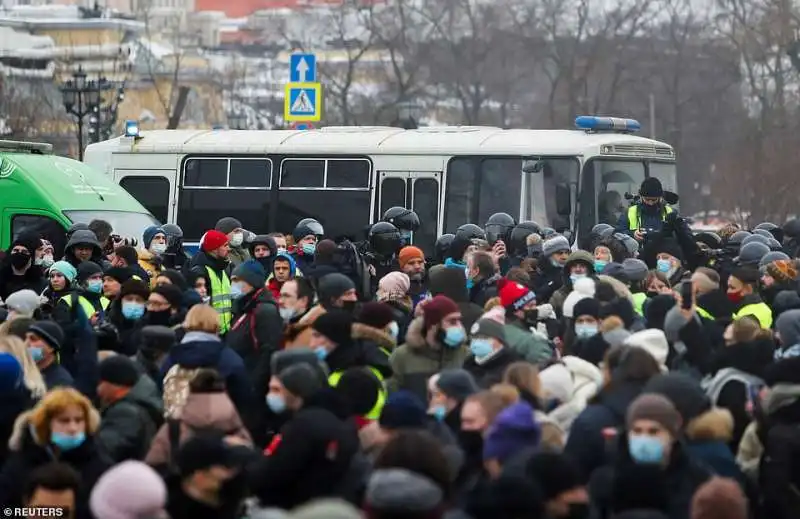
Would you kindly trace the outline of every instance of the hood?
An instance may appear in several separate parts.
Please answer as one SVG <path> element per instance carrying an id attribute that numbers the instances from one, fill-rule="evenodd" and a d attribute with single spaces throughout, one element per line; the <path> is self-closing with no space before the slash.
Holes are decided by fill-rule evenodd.
<path id="1" fill-rule="evenodd" d="M 233 403 L 225 392 L 219 393 L 190 393 L 187 398 L 186 403 L 181 412 L 181 420 L 194 428 L 211 428 L 228 433 L 241 429 L 243 425 L 240 417 Z"/>
<path id="2" fill-rule="evenodd" d="M 410 348 L 420 350 L 429 348 L 429 347 L 423 334 L 424 317 L 418 317 L 413 319 L 408 328 L 406 334 L 406 345 Z"/>
<path id="3" fill-rule="evenodd" d="M 69 250 L 75 246 L 81 244 L 87 244 L 101 252 L 100 245 L 94 232 L 87 230 L 78 230 L 73 233 L 65 248 Z"/>
<path id="4" fill-rule="evenodd" d="M 616 279 L 612 277 L 604 275 L 598 275 L 598 280 L 606 283 L 611 286 L 618 297 L 626 299 L 635 307 L 635 303 L 633 299 L 633 295 L 627 285 Z"/>
<path id="5" fill-rule="evenodd" d="M 274 238 L 268 235 L 255 235 L 254 238 L 247 243 L 247 247 L 249 252 L 252 257 L 255 257 L 254 250 L 257 245 L 263 245 L 267 246 L 270 252 L 270 257 L 274 258 L 278 253 L 278 249 Z"/>
<path id="6" fill-rule="evenodd" d="M 132 402 L 146 409 L 152 416 L 160 421 L 163 414 L 163 399 L 154 381 L 148 376 L 143 375 L 122 400 Z"/>
<path id="7" fill-rule="evenodd" d="M 361 340 L 373 342 L 380 348 L 390 351 L 396 347 L 396 341 L 387 333 L 382 330 L 360 323 L 353 323 L 351 337 L 356 340 Z"/>
<path id="8" fill-rule="evenodd" d="M 586 400 L 594 396 L 603 383 L 603 375 L 599 368 L 593 364 L 585 360 L 575 356 L 565 356 L 561 360 L 570 372 L 572 374 L 574 387 L 573 398 L 581 397 Z"/>
<path id="9" fill-rule="evenodd" d="M 688 439 L 695 441 L 721 441 L 726 443 L 730 441 L 733 435 L 734 420 L 730 411 L 724 408 L 713 408 L 690 421 L 686 428 L 686 435 Z"/>
<path id="10" fill-rule="evenodd" d="M 288 253 L 282 253 L 275 254 L 275 259 L 280 258 L 289 262 L 290 266 L 290 273 L 291 277 L 295 277 L 297 274 L 297 265 L 296 261 L 292 255 Z M 270 272 L 270 275 L 274 275 L 274 272 Z M 274 259 L 273 264 L 274 266 Z"/>
<path id="11" fill-rule="evenodd" d="M 223 350 L 225 346 L 219 338 L 213 335 L 200 332 L 188 332 L 180 342 L 171 349 L 170 356 L 174 362 L 188 368 L 212 366 L 217 365 Z"/>
<path id="12" fill-rule="evenodd" d="M 800 398 L 800 385 L 796 384 L 785 384 L 781 383 L 773 386 L 770 390 L 763 404 L 764 410 L 767 415 L 773 414 L 780 410 L 796 403 Z"/>
<path id="13" fill-rule="evenodd" d="M 662 330 L 651 328 L 633 334 L 625 340 L 624 344 L 628 346 L 638 347 L 643 349 L 649 353 L 658 363 L 664 369 L 670 349 L 666 336 Z"/>
<path id="14" fill-rule="evenodd" d="M 432 297 L 442 294 L 448 297 L 457 303 L 465 303 L 469 301 L 469 294 L 466 285 L 466 276 L 463 269 L 453 268 L 438 265 L 430 269 L 428 279 L 428 288 Z"/>
<path id="15" fill-rule="evenodd" d="M 572 287 L 569 273 L 571 266 L 577 263 L 583 263 L 587 266 L 588 270 L 587 272 L 588 276 L 595 276 L 594 261 L 594 257 L 589 252 L 582 250 L 577 250 L 570 255 L 564 265 L 563 270 L 563 278 L 566 285 Z"/>
<path id="16" fill-rule="evenodd" d="M 776 321 L 775 328 L 778 331 L 780 335 L 781 344 L 785 347 L 794 346 L 792 345 L 800 344 L 800 310 L 788 310 L 781 314 Z"/>
<path id="17" fill-rule="evenodd" d="M 30 420 L 33 414 L 32 410 L 20 414 L 16 419 L 14 423 L 11 435 L 8 442 L 9 450 L 14 451 L 20 451 L 26 438 L 28 438 L 36 445 L 44 448 L 50 439 L 40 438 L 35 434 L 34 430 L 30 425 Z M 93 435 L 98 430 L 101 418 L 99 412 L 92 406 L 89 410 L 89 417 L 87 427 L 87 436 Z"/>

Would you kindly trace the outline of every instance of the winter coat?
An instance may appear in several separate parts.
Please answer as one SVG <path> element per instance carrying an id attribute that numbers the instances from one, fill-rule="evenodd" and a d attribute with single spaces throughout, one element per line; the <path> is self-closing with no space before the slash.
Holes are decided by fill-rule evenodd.
<path id="1" fill-rule="evenodd" d="M 509 365 L 515 362 L 522 360 L 521 356 L 507 347 L 504 347 L 484 363 L 480 364 L 476 361 L 475 356 L 471 354 L 464 361 L 463 368 L 473 376 L 479 387 L 487 389 L 496 384 L 502 382 L 504 373 Z"/>
<path id="2" fill-rule="evenodd" d="M 91 244 L 93 251 L 90 260 L 98 265 L 105 272 L 110 266 L 110 262 L 106 260 L 101 247 L 94 233 L 88 230 L 74 232 L 65 247 L 63 259 L 68 262 L 77 269 L 81 261 L 75 256 L 74 251 L 75 246 L 81 244 Z"/>
<path id="3" fill-rule="evenodd" d="M 423 401 L 427 401 L 428 378 L 444 369 L 461 368 L 468 354 L 467 349 L 462 346 L 455 348 L 446 347 L 438 344 L 434 345 L 428 344 L 423 334 L 424 319 L 420 317 L 413 320 L 409 327 L 405 343 L 401 345 L 394 351 L 389 359 L 393 373 L 393 377 L 388 384 L 390 391 L 403 389 L 413 392 Z"/>
<path id="4" fill-rule="evenodd" d="M 14 391 L 0 394 L 0 463 L 6 460 L 9 451 L 8 444 L 9 440 L 12 435 L 15 421 L 19 415 L 29 410 L 36 403 L 28 389 L 23 386 Z"/>
<path id="5" fill-rule="evenodd" d="M 581 262 L 587 267 L 587 275 L 593 278 L 595 277 L 594 264 L 594 258 L 588 251 L 579 250 L 572 253 L 569 257 L 562 270 L 562 286 L 554 292 L 549 301 L 556 313 L 560 318 L 563 314 L 563 308 L 564 302 L 569 294 L 574 290 L 570 276 L 570 269 L 576 263 Z"/>
<path id="6" fill-rule="evenodd" d="M 101 421 L 100 428 L 97 433 L 97 441 L 112 460 L 116 463 L 131 459 L 136 460 L 142 460 L 150 448 L 150 443 L 163 420 L 163 408 L 161 396 L 155 383 L 148 377 L 141 377 L 124 397 L 101 410 Z"/>
<path id="7" fill-rule="evenodd" d="M 116 352 L 129 357 L 135 355 L 138 350 L 141 343 L 141 330 L 145 324 L 144 318 L 136 320 L 126 319 L 122 313 L 122 304 L 120 299 L 116 299 L 108 306 L 108 321 L 116 327 L 119 335 L 119 341 L 117 344 Z"/>
<path id="8" fill-rule="evenodd" d="M 413 318 L 413 301 L 407 296 L 400 299 L 392 299 L 380 300 L 384 303 L 391 307 L 394 321 L 398 323 L 398 335 L 396 339 L 396 344 L 402 344 L 405 340 L 408 328 Z"/>
<path id="9" fill-rule="evenodd" d="M 46 386 L 49 390 L 59 387 L 75 387 L 75 381 L 71 374 L 61 365 L 55 360 L 50 365 L 40 370 Z"/>
<path id="10" fill-rule="evenodd" d="M 466 330 L 470 330 L 472 326 L 483 314 L 483 307 L 470 302 L 469 297 L 469 293 L 465 284 L 465 277 L 462 270 L 441 265 L 433 267 L 429 271 L 429 289 L 432 297 L 439 295 L 444 295 L 450 298 L 457 304 L 462 315 L 462 322 Z"/>
<path id="11" fill-rule="evenodd" d="M 380 349 L 374 342 L 367 340 L 353 340 L 350 344 L 340 345 L 328 354 L 325 360 L 331 374 L 338 372 L 343 372 L 351 368 L 358 367 L 370 367 L 379 371 L 384 379 L 389 379 L 392 375 L 392 368 L 389 361 L 389 355 Z M 363 329 L 360 328 L 359 335 L 363 335 Z M 351 330 L 351 338 L 353 333 Z"/>
<path id="12" fill-rule="evenodd" d="M 563 285 L 563 267 L 551 265 L 549 258 L 541 258 L 539 268 L 532 281 L 533 289 L 537 297 L 537 303 L 542 304 L 549 303 L 550 299 Z"/>
<path id="13" fill-rule="evenodd" d="M 515 318 L 507 319 L 504 329 L 507 346 L 514 351 L 523 359 L 528 362 L 535 364 L 540 364 L 553 358 L 555 350 L 554 346 L 549 339 L 541 334 L 533 332 L 525 326 L 523 322 Z"/>
<path id="14" fill-rule="evenodd" d="M 206 267 L 210 267 L 218 277 L 224 272 L 230 277 L 231 265 L 227 259 L 215 258 L 201 250 L 194 255 L 190 261 L 190 267 L 191 275 L 204 278 L 208 297 L 212 297 L 212 284 Z"/>
<path id="15" fill-rule="evenodd" d="M 98 350 L 97 337 L 93 327 L 80 304 L 75 304 L 71 310 L 64 301 L 57 305 L 54 315 L 54 319 L 63 329 L 65 338 L 58 356 L 63 372 L 54 367 L 51 374 L 53 383 L 57 384 L 73 386 L 91 399 L 95 394 L 99 376 L 97 350 Z M 66 380 L 71 380 L 67 385 Z"/>
<path id="16" fill-rule="evenodd" d="M 162 263 L 161 258 L 146 249 L 137 250 L 138 256 L 138 265 L 147 275 L 149 279 L 149 283 L 151 288 L 155 287 L 157 275 L 164 270 Z"/>
<path id="17" fill-rule="evenodd" d="M 376 328 L 360 323 L 353 323 L 351 336 L 354 340 L 363 342 L 384 352 L 388 357 L 398 344 L 393 337 L 381 329 Z"/>
<path id="18" fill-rule="evenodd" d="M 235 247 L 231 246 L 229 254 L 228 259 L 233 267 L 234 268 L 247 261 L 251 258 L 248 250 L 243 247 Z"/>
<path id="19" fill-rule="evenodd" d="M 548 418 L 556 423 L 568 436 L 574 421 L 586 408 L 589 400 L 594 398 L 602 385 L 603 376 L 601 371 L 594 365 L 574 356 L 566 356 L 560 360 L 570 373 L 573 381 L 573 389 L 571 397 L 567 402 L 559 402 L 559 405 L 547 413 Z"/>
<path id="20" fill-rule="evenodd" d="M 244 414 L 253 403 L 253 388 L 242 359 L 237 353 L 223 343 L 218 336 L 202 332 L 187 332 L 179 344 L 174 346 L 165 360 L 161 369 L 161 383 L 171 367 L 176 364 L 188 369 L 203 368 L 214 368 L 225 381 L 227 392 L 240 414 Z"/>
<path id="21" fill-rule="evenodd" d="M 180 435 L 178 445 L 182 444 L 198 432 L 214 430 L 227 436 L 234 436 L 252 444 L 251 437 L 236 409 L 226 393 L 190 393 L 181 412 L 180 423 Z M 154 467 L 158 467 L 168 464 L 173 456 L 169 433 L 169 424 L 164 423 L 154 437 L 144 462 Z"/>
<path id="22" fill-rule="evenodd" d="M 15 275 L 8 259 L 0 268 L 0 300 L 4 300 L 11 294 L 20 290 L 29 289 L 40 295 L 47 287 L 47 281 L 41 268 L 36 265 L 31 265 L 22 276 Z"/>
<path id="23" fill-rule="evenodd" d="M 72 450 L 60 453 L 56 451 L 47 439 L 38 438 L 29 424 L 30 412 L 24 413 L 17 418 L 9 444 L 10 454 L 0 472 L 0 502 L 6 507 L 23 507 L 24 486 L 35 469 L 52 462 L 60 462 L 68 464 L 80 474 L 82 484 L 76 499 L 77 507 L 75 519 L 93 519 L 88 507 L 89 497 L 92 488 L 99 478 L 113 463 L 105 457 L 94 436 L 90 431 L 96 427 L 100 419 L 96 411 L 92 410 L 92 415 L 87 422 L 87 437 L 83 444 Z"/>
<path id="24" fill-rule="evenodd" d="M 468 288 L 469 294 L 469 301 L 482 308 L 484 307 L 487 301 L 497 296 L 498 294 L 497 282 L 502 277 L 498 274 L 486 279 L 482 279 Z"/>

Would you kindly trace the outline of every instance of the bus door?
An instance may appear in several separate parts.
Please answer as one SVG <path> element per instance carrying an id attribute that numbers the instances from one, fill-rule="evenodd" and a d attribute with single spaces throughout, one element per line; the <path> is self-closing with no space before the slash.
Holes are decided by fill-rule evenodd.
<path id="1" fill-rule="evenodd" d="M 380 219 L 386 210 L 394 206 L 401 206 L 415 211 L 418 215 L 422 226 L 413 236 L 413 244 L 421 248 L 428 254 L 432 254 L 435 243 L 438 236 L 439 218 L 441 211 L 441 172 L 410 172 L 380 171 L 378 177 L 379 184 L 378 197 L 379 212 L 376 216 L 376 220 Z"/>

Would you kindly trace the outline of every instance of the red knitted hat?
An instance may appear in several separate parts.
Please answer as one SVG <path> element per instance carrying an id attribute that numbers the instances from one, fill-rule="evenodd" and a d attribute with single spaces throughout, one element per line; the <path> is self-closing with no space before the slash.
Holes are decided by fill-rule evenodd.
<path id="1" fill-rule="evenodd" d="M 219 231 L 213 230 L 208 230 L 202 237 L 200 241 L 200 248 L 205 252 L 211 252 L 225 245 L 229 240 L 227 235 Z"/>
<path id="2" fill-rule="evenodd" d="M 498 294 L 501 301 L 501 305 L 506 308 L 510 308 L 515 311 L 519 310 L 529 303 L 536 300 L 535 293 L 526 286 L 516 282 L 503 278 L 498 283 Z"/>
<path id="3" fill-rule="evenodd" d="M 424 318 L 424 329 L 427 330 L 436 325 L 440 324 L 447 315 L 461 311 L 454 301 L 448 297 L 443 295 L 438 295 L 424 304 L 422 310 Z"/>

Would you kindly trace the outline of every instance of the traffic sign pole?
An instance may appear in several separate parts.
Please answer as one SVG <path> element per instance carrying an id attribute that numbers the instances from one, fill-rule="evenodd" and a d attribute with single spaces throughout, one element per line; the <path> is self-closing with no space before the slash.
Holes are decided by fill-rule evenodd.
<path id="1" fill-rule="evenodd" d="M 306 125 L 302 129 L 309 129 L 314 127 L 309 123 L 320 121 L 322 112 L 322 86 L 317 80 L 317 60 L 314 54 L 297 53 L 290 56 L 289 63 L 289 76 L 290 80 L 285 89 L 284 118 L 285 122 L 300 123 L 294 126 Z"/>

